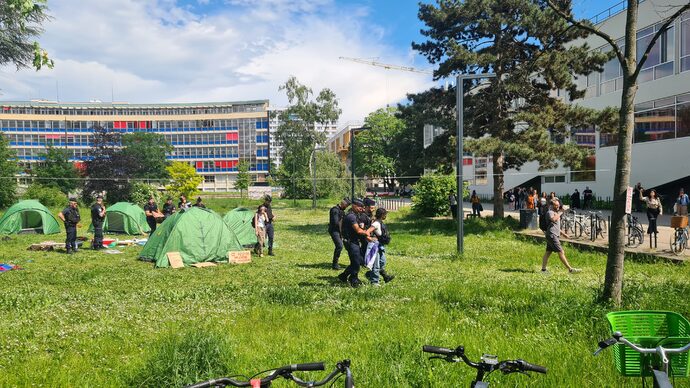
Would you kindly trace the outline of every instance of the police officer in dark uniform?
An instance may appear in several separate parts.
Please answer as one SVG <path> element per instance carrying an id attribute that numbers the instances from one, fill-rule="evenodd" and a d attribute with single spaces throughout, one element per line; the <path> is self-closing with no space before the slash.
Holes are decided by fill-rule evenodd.
<path id="1" fill-rule="evenodd" d="M 271 205 L 272 201 L 271 195 L 267 194 L 264 197 L 264 202 L 263 204 L 266 208 L 266 213 L 268 218 L 268 222 L 266 225 L 265 230 L 267 239 L 268 247 L 268 256 L 274 256 L 273 250 L 274 232 L 273 222 L 275 217 L 272 211 Z"/>
<path id="2" fill-rule="evenodd" d="M 91 219 L 94 230 L 94 239 L 92 245 L 92 249 L 98 250 L 104 248 L 103 243 L 103 228 L 106 212 L 105 208 L 103 204 L 103 199 L 102 195 L 98 195 L 95 202 L 91 208 Z"/>
<path id="3" fill-rule="evenodd" d="M 339 204 L 330 209 L 328 231 L 332 239 L 335 246 L 333 256 L 332 267 L 335 271 L 340 269 L 338 262 L 343 248 L 342 233 L 342 221 L 345 215 L 345 209 L 350 205 L 350 201 L 348 198 L 344 198 Z"/>
<path id="4" fill-rule="evenodd" d="M 80 221 L 80 214 L 77 206 L 77 202 L 76 198 L 70 198 L 68 207 L 65 208 L 62 212 L 58 214 L 59 218 L 64 222 L 66 231 L 66 250 L 67 254 L 73 254 L 77 252 L 77 245 L 76 241 L 77 235 L 77 226 Z"/>
<path id="5" fill-rule="evenodd" d="M 367 197 L 363 199 L 363 210 L 358 216 L 358 221 L 361 228 L 366 231 L 371 227 L 373 221 L 373 217 L 376 207 L 376 202 L 372 199 Z M 368 243 L 367 236 L 360 236 L 360 242 L 362 254 L 362 257 L 365 257 L 365 255 Z"/>
<path id="6" fill-rule="evenodd" d="M 356 199 L 352 201 L 351 211 L 343 218 L 342 227 L 342 235 L 345 247 L 351 264 L 337 278 L 343 282 L 348 282 L 353 287 L 360 287 L 362 284 L 358 277 L 358 273 L 363 259 L 360 243 L 360 237 L 368 238 L 368 232 L 359 226 L 358 215 L 363 212 L 363 201 Z"/>
<path id="7" fill-rule="evenodd" d="M 154 213 L 158 213 L 158 208 L 155 202 L 155 197 L 151 196 L 148 201 L 148 202 L 144 207 L 147 223 L 151 229 L 150 234 L 152 234 L 155 232 L 157 225 L 156 219 Z"/>

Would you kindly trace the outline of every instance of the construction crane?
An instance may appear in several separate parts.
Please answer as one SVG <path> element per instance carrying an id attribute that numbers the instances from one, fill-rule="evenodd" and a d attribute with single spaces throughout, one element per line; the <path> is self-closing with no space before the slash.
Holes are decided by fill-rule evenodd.
<path id="1" fill-rule="evenodd" d="M 413 72 L 417 73 L 433 75 L 433 70 L 424 70 L 411 67 L 388 64 L 375 61 L 358 58 L 344 57 L 340 56 L 339 59 L 344 60 L 375 66 L 382 67 L 389 70 L 396 70 Z"/>

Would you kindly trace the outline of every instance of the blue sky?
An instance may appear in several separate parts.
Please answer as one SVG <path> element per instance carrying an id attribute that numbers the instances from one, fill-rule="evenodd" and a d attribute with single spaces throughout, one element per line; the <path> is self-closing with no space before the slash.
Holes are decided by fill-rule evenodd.
<path id="1" fill-rule="evenodd" d="M 292 74 L 316 91 L 328 87 L 336 93 L 343 111 L 341 123 L 361 120 L 371 111 L 404 99 L 406 94 L 423 91 L 436 84 L 428 75 L 390 70 L 339 60 L 340 56 L 376 59 L 381 62 L 430 69 L 425 59 L 411 50 L 411 42 L 424 39 L 418 32 L 423 26 L 417 19 L 418 1 L 406 0 L 49 0 L 50 13 L 53 18 L 45 27 L 41 42 L 55 60 L 55 69 L 17 71 L 9 66 L 0 70 L 0 100 L 46 99 L 68 101 L 190 102 L 269 99 L 273 106 L 286 105 L 286 99 L 277 88 Z M 575 0 L 577 16 L 590 17 L 617 3 L 613 1 Z"/>

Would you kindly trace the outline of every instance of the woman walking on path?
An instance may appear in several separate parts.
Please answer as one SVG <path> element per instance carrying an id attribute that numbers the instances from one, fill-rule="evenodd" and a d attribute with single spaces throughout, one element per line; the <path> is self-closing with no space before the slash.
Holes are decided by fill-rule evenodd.
<path id="1" fill-rule="evenodd" d="M 657 226 L 657 219 L 663 212 L 662 208 L 662 204 L 659 198 L 658 198 L 655 190 L 650 190 L 648 197 L 644 196 L 644 192 L 642 188 L 639 191 L 639 197 L 641 201 L 646 203 L 647 207 L 647 214 L 649 225 L 647 233 L 651 235 L 653 233 L 658 233 Z"/>
<path id="2" fill-rule="evenodd" d="M 257 237 L 257 244 L 255 250 L 259 257 L 263 257 L 263 248 L 266 236 L 266 226 L 268 222 L 268 217 L 265 205 L 260 205 L 254 217 L 254 223 L 255 233 Z"/>
<path id="3" fill-rule="evenodd" d="M 562 233 L 561 231 L 560 220 L 561 214 L 559 210 L 561 206 L 558 199 L 551 199 L 551 209 L 545 214 L 548 221 L 548 226 L 545 231 L 546 243 L 546 250 L 542 260 L 542 273 L 547 273 L 547 268 L 548 260 L 552 252 L 556 252 L 564 266 L 568 269 L 570 273 L 577 273 L 582 271 L 571 266 L 567 259 L 559 238 Z M 562 234 L 566 237 L 568 235 Z"/>

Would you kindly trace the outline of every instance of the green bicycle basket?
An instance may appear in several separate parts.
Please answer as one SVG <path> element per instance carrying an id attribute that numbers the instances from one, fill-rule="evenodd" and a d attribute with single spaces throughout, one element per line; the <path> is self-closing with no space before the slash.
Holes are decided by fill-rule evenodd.
<path id="1" fill-rule="evenodd" d="M 631 342 L 645 348 L 654 348 L 660 345 L 666 348 L 674 348 L 681 347 L 690 342 L 690 323 L 682 316 L 674 312 L 658 311 L 641 311 L 623 311 L 607 313 L 607 317 L 612 332 L 619 331 Z M 652 372 L 648 366 L 661 366 L 660 356 L 653 354 L 642 355 L 624 344 L 618 344 L 613 347 L 614 361 L 617 370 L 624 376 L 651 376 Z M 688 352 L 669 355 L 669 376 L 688 377 L 690 370 L 690 359 Z"/>

